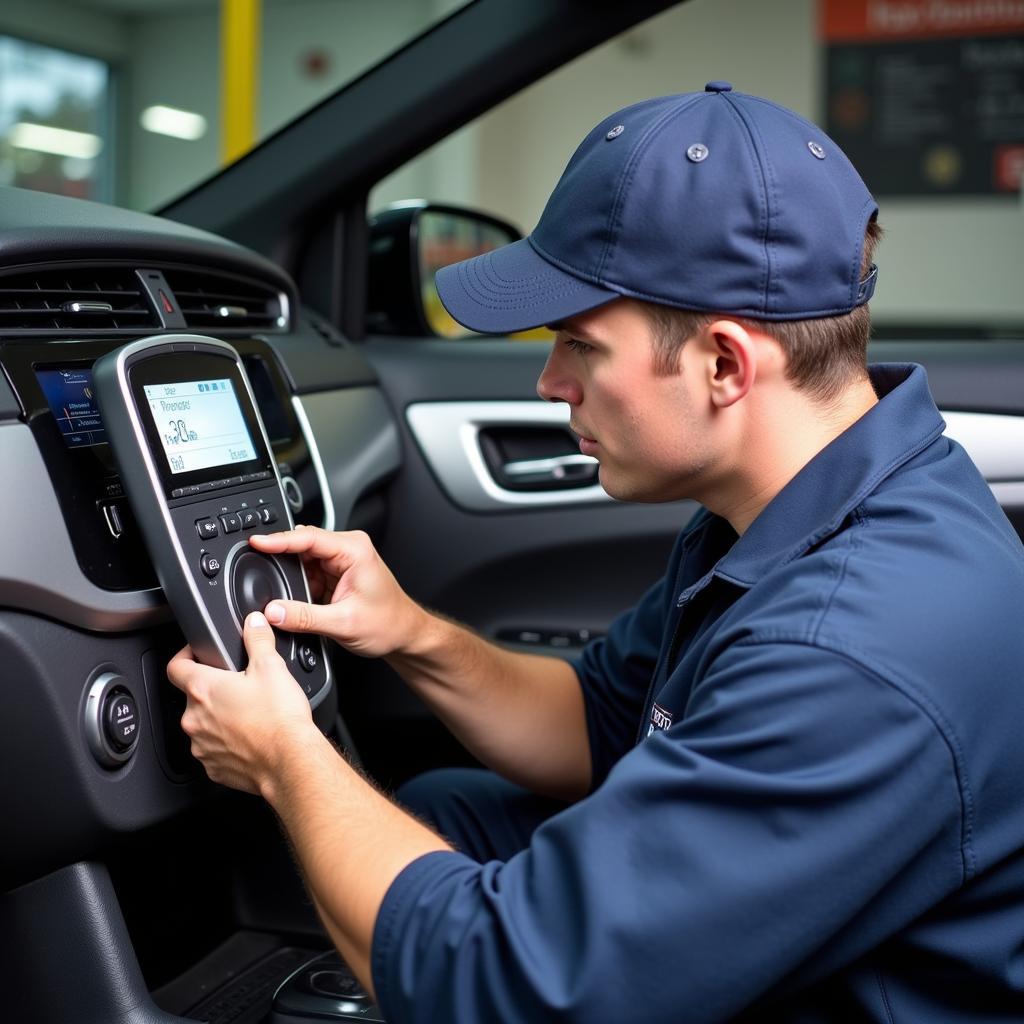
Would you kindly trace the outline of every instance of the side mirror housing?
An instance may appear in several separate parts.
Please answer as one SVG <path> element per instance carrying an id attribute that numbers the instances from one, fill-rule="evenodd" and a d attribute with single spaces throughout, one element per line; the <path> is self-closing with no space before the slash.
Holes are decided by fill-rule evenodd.
<path id="1" fill-rule="evenodd" d="M 417 200 L 393 205 L 372 215 L 369 221 L 370 245 L 368 273 L 367 328 L 369 333 L 411 336 L 468 337 L 474 334 L 452 319 L 440 302 L 434 281 L 435 272 L 442 267 L 500 247 L 522 237 L 515 227 L 497 218 L 472 210 Z"/>

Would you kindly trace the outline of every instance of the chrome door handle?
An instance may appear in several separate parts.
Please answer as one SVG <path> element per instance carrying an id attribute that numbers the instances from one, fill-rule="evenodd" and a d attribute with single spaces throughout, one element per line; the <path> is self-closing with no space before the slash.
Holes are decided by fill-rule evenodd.
<path id="1" fill-rule="evenodd" d="M 596 458 L 576 453 L 553 457 L 515 461 L 503 464 L 502 470 L 506 476 L 519 483 L 548 483 L 556 486 L 581 483 L 596 480 L 599 462 Z"/>

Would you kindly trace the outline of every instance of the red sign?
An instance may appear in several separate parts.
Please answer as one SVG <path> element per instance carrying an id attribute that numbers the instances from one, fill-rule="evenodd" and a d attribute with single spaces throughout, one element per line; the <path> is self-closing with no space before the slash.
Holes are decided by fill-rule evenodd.
<path id="1" fill-rule="evenodd" d="M 819 30 L 822 38 L 827 42 L 881 41 L 890 40 L 1011 34 L 1024 32 L 1024 0 L 819 0 Z"/>
<path id="2" fill-rule="evenodd" d="M 1024 188 L 1024 145 L 1003 145 L 995 147 L 993 158 L 994 187 L 999 191 L 1016 192 Z"/>

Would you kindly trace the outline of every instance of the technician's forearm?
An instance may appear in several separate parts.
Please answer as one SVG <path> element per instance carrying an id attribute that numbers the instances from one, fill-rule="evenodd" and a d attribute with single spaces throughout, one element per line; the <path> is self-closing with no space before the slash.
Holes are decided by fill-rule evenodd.
<path id="1" fill-rule="evenodd" d="M 314 730 L 306 742 L 287 744 L 270 774 L 260 784 L 261 793 L 279 816 L 291 840 L 320 916 L 334 944 L 366 989 L 372 994 L 371 956 L 374 927 L 379 909 L 392 882 L 409 863 L 426 853 L 451 849 L 441 838 L 387 800 L 354 771 L 320 733 Z"/>
<path id="2" fill-rule="evenodd" d="M 414 642 L 385 659 L 483 764 L 533 791 L 569 800 L 580 798 L 590 787 L 591 761 L 582 694 L 575 671 L 561 659 L 510 651 L 487 641 L 463 627 L 426 612 Z"/>

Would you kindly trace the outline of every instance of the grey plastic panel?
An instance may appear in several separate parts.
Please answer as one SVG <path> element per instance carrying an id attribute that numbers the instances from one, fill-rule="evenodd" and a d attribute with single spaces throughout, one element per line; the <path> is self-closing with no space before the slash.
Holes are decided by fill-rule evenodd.
<path id="1" fill-rule="evenodd" d="M 186 1019 L 160 1011 L 149 996 L 109 874 L 101 864 L 80 862 L 0 896 L 0 927 L 5 935 L 17 936 L 17 941 L 7 943 L 0 967 L 0 978 L 4 991 L 4 1020 L 44 1024 L 62 1024 L 73 1021 L 116 1021 L 129 1024 L 187 1024 Z"/>
<path id="2" fill-rule="evenodd" d="M 180 260 L 187 263 L 204 262 L 211 266 L 254 275 L 279 287 L 292 300 L 295 295 L 294 285 L 280 267 L 261 256 L 226 239 L 173 221 L 94 202 L 10 187 L 0 187 L 0 261 L 5 268 L 12 269 L 21 263 L 35 265 L 49 260 L 94 259 L 99 252 L 104 259 L 121 258 L 151 262 Z"/>
<path id="3" fill-rule="evenodd" d="M 18 418 L 21 413 L 21 407 L 7 379 L 0 370 L 0 420 L 14 419 Z"/>
<path id="4" fill-rule="evenodd" d="M 118 592 L 98 588 L 86 578 L 79 567 L 56 495 L 29 427 L 21 423 L 0 423 L 0 479 L 12 482 L 0 490 L 0 513 L 5 529 L 3 556 L 0 560 L 0 605 L 38 613 L 87 629 L 101 631 L 122 631 L 167 622 L 170 616 L 160 589 Z"/>
<path id="5" fill-rule="evenodd" d="M 401 448 L 398 429 L 384 395 L 377 388 L 353 388 L 305 395 L 293 402 L 308 427 L 307 436 L 317 444 L 310 450 L 319 453 L 318 477 L 322 473 L 321 487 L 326 483 L 325 508 L 333 507 L 335 529 L 344 529 L 359 497 L 376 487 L 397 471 L 401 464 Z"/>

